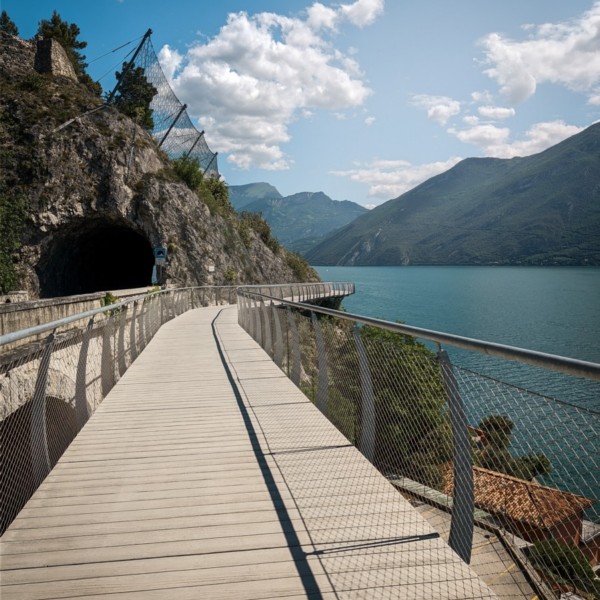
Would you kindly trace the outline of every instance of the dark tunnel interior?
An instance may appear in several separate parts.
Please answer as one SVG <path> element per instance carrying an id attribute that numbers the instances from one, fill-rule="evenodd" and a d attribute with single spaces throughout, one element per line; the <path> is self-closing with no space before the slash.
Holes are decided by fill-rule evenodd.
<path id="1" fill-rule="evenodd" d="M 152 269 L 154 262 L 152 246 L 145 237 L 124 224 L 105 221 L 94 220 L 82 223 L 61 234 L 57 234 L 44 252 L 38 267 L 41 297 L 53 297 L 147 286 L 151 284 Z"/>

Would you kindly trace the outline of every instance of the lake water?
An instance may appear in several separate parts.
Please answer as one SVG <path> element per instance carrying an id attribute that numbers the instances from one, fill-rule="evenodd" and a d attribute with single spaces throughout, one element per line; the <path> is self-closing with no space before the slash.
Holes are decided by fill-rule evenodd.
<path id="1" fill-rule="evenodd" d="M 410 266 L 406 267 L 316 267 L 323 281 L 353 281 L 356 285 L 356 294 L 346 299 L 343 304 L 349 311 L 389 320 L 400 320 L 410 325 L 592 361 L 600 363 L 600 267 L 427 267 Z"/>
<path id="2" fill-rule="evenodd" d="M 414 326 L 600 363 L 600 268 L 596 267 L 407 267 L 316 267 L 323 281 L 354 281 L 357 293 L 343 301 L 347 311 L 392 321 L 399 320 Z M 600 384 L 477 354 L 448 348 L 453 363 L 460 366 L 580 407 L 581 411 L 531 394 L 504 389 L 496 393 L 497 400 L 466 399 L 470 422 L 474 423 L 486 413 L 508 414 L 517 424 L 512 447 L 521 454 L 532 449 L 545 451 L 555 466 L 554 473 L 543 482 L 600 499 L 600 475 L 592 471 L 600 455 Z M 596 518 L 600 513 L 598 505 L 594 513 Z"/>

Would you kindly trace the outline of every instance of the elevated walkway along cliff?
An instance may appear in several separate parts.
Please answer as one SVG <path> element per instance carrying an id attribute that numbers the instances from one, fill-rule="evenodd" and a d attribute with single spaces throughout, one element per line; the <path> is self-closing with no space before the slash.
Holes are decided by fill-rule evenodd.
<path id="1" fill-rule="evenodd" d="M 312 404 L 238 324 L 235 306 L 193 309 L 163 325 L 108 395 L 1 538 L 2 599 L 83 598 L 240 598 L 493 598 L 494 594 L 473 571 L 454 554 L 434 529 Z"/>

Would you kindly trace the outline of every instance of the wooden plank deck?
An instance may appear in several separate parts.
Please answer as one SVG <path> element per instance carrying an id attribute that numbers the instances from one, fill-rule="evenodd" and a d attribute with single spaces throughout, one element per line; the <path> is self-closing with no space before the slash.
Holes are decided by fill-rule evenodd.
<path id="1" fill-rule="evenodd" d="M 348 443 L 237 324 L 236 308 L 212 307 L 190 311 L 165 325 L 105 400 L 1 539 L 2 600 L 66 598 L 138 599 L 397 598 L 492 598 L 493 594 L 379 473 Z"/>

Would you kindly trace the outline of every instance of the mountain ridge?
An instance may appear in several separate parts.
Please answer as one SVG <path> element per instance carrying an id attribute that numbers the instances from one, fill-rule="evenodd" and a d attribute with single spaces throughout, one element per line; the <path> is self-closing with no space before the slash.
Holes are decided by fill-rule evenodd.
<path id="1" fill-rule="evenodd" d="M 390 200 L 332 234 L 307 252 L 306 257 L 313 264 L 334 265 L 481 264 L 600 264 L 600 122 L 538 154 L 510 159 L 488 158 L 467 158 L 447 171 L 428 180 L 397 198 Z"/>
<path id="2" fill-rule="evenodd" d="M 301 192 L 283 197 L 274 186 L 264 183 L 229 186 L 231 204 L 238 210 L 260 213 L 271 227 L 273 233 L 283 245 L 302 254 L 313 246 L 327 234 L 347 224 L 369 210 L 349 200 L 333 200 L 323 192 Z"/>

